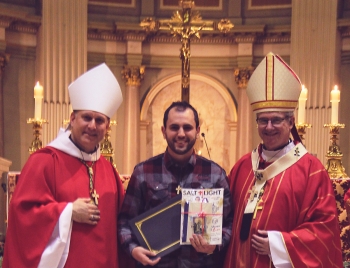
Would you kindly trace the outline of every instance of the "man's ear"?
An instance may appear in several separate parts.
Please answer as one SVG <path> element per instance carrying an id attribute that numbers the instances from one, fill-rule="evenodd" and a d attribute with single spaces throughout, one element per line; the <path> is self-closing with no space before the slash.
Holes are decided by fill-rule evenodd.
<path id="1" fill-rule="evenodd" d="M 197 138 L 199 138 L 200 132 L 200 127 L 199 125 L 196 131 L 197 132 L 196 137 Z"/>
<path id="2" fill-rule="evenodd" d="M 73 110 L 70 116 L 70 125 L 72 125 L 72 122 L 75 120 L 76 116 L 75 112 Z"/>
<path id="3" fill-rule="evenodd" d="M 292 128 L 295 123 L 295 118 L 293 115 L 290 119 L 290 127 Z"/>
<path id="4" fill-rule="evenodd" d="M 162 126 L 161 129 L 163 136 L 164 140 L 166 137 L 165 130 L 166 132 L 166 130 L 164 126 Z"/>

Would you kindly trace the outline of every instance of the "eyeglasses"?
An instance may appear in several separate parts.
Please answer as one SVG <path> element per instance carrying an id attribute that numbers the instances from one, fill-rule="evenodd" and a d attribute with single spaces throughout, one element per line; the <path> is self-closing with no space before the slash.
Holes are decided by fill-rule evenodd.
<path id="1" fill-rule="evenodd" d="M 281 118 L 279 117 L 275 117 L 270 119 L 266 118 L 257 118 L 256 121 L 259 126 L 267 126 L 269 121 L 270 121 L 273 126 L 279 126 L 284 120 L 290 118 L 288 117 Z"/>

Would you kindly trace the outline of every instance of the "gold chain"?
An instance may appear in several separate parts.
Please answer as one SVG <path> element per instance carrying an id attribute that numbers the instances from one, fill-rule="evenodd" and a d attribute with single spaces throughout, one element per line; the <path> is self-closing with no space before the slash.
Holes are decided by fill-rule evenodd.
<path id="1" fill-rule="evenodd" d="M 82 159 L 79 160 L 86 166 L 88 172 L 89 178 L 89 190 L 91 201 L 95 203 L 96 207 L 98 204 L 98 196 L 96 192 L 94 188 L 94 177 L 93 166 L 95 162 L 96 161 L 92 161 L 92 163 L 90 167 L 83 158 L 83 155 L 81 151 Z M 96 194 L 97 195 L 97 199 L 96 196 Z"/>

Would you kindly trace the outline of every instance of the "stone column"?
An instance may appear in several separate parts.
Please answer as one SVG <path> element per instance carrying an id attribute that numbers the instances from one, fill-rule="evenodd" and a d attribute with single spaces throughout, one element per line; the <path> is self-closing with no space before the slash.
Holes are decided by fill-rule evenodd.
<path id="1" fill-rule="evenodd" d="M 3 180 L 2 174 L 9 171 L 9 169 L 12 163 L 11 161 L 0 157 L 0 178 L 1 186 L 5 184 L 4 188 L 0 189 L 0 199 L 1 211 L 2 211 L 0 215 L 0 233 L 5 234 L 6 230 L 7 212 L 7 190 L 8 186 L 5 177 Z M 1 237 L 0 236 L 0 242 L 3 242 L 1 241 Z"/>
<path id="2" fill-rule="evenodd" d="M 337 49 L 338 36 L 337 35 L 337 5 L 338 1 L 320 0 L 292 0 L 291 48 L 290 59 L 291 66 L 298 75 L 302 82 L 308 90 L 308 99 L 306 105 L 306 123 L 312 124 L 312 128 L 306 130 L 305 138 L 308 151 L 316 155 L 325 164 L 325 157 L 329 144 L 329 129 L 324 129 L 323 124 L 330 123 L 331 114 L 330 103 L 330 92 L 335 84 L 338 84 L 340 60 L 339 56 L 340 52 L 340 48 Z"/>
<path id="3" fill-rule="evenodd" d="M 124 122 L 124 149 L 123 167 L 122 174 L 131 174 L 135 165 L 140 161 L 140 99 L 139 88 L 143 79 L 144 75 L 144 66 L 132 66 L 126 65 L 122 72 L 122 76 L 126 83 L 126 87 L 124 99 L 123 103 L 125 107 L 124 113 L 125 117 Z"/>
<path id="4" fill-rule="evenodd" d="M 236 146 L 237 146 L 237 160 L 242 156 L 248 152 L 252 150 L 252 130 L 253 132 L 252 125 L 252 112 L 249 100 L 246 91 L 247 84 L 252 73 L 253 73 L 254 67 L 247 67 L 245 68 L 237 68 L 234 72 L 236 82 L 238 86 L 238 110 L 237 115 L 238 113 L 237 128 L 238 130 Z"/>
<path id="5" fill-rule="evenodd" d="M 42 9 L 42 26 L 38 38 L 37 54 L 38 58 L 37 78 L 44 87 L 44 103 L 42 117 L 50 122 L 43 127 L 43 146 L 55 138 L 59 129 L 62 125 L 64 120 L 69 117 L 69 106 L 68 85 L 80 75 L 86 71 L 87 65 L 87 12 L 88 0 L 63 0 L 57 1 L 47 0 L 43 0 Z"/>
<path id="6" fill-rule="evenodd" d="M 9 55 L 4 53 L 5 52 L 0 52 L 0 157 L 3 156 L 4 156 L 4 131 L 5 127 L 4 122 L 4 102 L 3 98 L 4 94 L 3 89 L 3 76 L 5 69 L 5 67 L 9 59 Z"/>
<path id="7" fill-rule="evenodd" d="M 148 121 L 141 121 L 140 124 L 140 161 L 143 161 L 147 159 L 147 129 L 149 125 L 150 122 Z"/>
<path id="8" fill-rule="evenodd" d="M 9 59 L 9 55 L 5 53 L 6 45 L 5 34 L 6 28 L 10 26 L 10 21 L 5 19 L 0 19 L 0 157 L 5 155 L 4 154 L 4 103 L 3 95 L 4 97 L 3 86 L 3 76 L 5 69 L 5 67 Z"/>
<path id="9" fill-rule="evenodd" d="M 236 141 L 238 141 L 237 136 L 237 122 L 233 122 L 229 121 L 231 122 L 227 122 L 229 129 L 229 136 L 231 143 L 230 141 L 229 151 L 227 152 L 228 158 L 229 158 L 227 162 L 228 164 L 228 168 L 225 168 L 227 174 L 229 174 L 230 171 L 233 166 L 237 161 L 240 158 L 237 157 L 238 149 L 238 145 L 241 143 Z M 243 149 L 240 149 L 240 151 L 242 150 L 243 152 Z"/>

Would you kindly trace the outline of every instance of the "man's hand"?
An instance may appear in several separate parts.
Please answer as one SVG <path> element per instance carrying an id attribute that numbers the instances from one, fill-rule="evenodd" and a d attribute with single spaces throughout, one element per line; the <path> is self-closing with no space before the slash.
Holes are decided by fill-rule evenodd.
<path id="1" fill-rule="evenodd" d="M 90 203 L 90 198 L 79 198 L 73 202 L 73 210 L 72 217 L 73 221 L 75 221 L 81 223 L 86 223 L 92 225 L 96 225 L 100 219 L 100 212 L 98 208 L 95 204 Z"/>
<path id="2" fill-rule="evenodd" d="M 253 234 L 252 237 L 252 246 L 256 251 L 257 254 L 264 255 L 270 255 L 270 251 L 269 240 L 267 231 L 259 230 L 258 229 L 258 234 Z"/>
<path id="3" fill-rule="evenodd" d="M 152 256 L 156 256 L 156 254 L 140 246 L 138 246 L 133 249 L 131 253 L 133 258 L 135 259 L 142 264 L 146 266 L 147 265 L 153 266 L 157 264 L 160 260 L 160 257 L 157 258 L 153 260 L 150 259 L 149 256 L 154 257 Z"/>
<path id="4" fill-rule="evenodd" d="M 199 252 L 204 253 L 211 254 L 214 252 L 216 245 L 209 245 L 205 239 L 200 235 L 193 234 L 191 238 L 190 237 L 190 241 L 192 245 L 198 253 Z"/>

